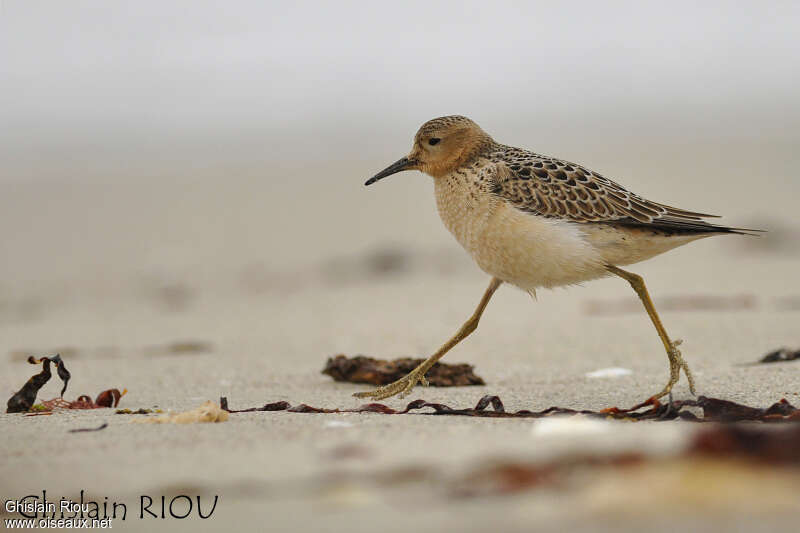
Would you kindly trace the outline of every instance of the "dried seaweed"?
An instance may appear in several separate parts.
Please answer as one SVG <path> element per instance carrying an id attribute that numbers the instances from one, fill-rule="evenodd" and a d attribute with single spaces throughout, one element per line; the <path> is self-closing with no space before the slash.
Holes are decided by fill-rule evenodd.
<path id="1" fill-rule="evenodd" d="M 762 357 L 758 362 L 761 363 L 768 363 L 789 361 L 793 360 L 800 359 L 800 349 L 796 350 L 791 350 L 785 347 L 771 352 Z"/>
<path id="2" fill-rule="evenodd" d="M 694 479 L 704 484 L 704 490 L 709 487 L 723 486 L 728 490 L 732 484 L 746 485 L 753 474 L 753 465 L 775 467 L 786 473 L 785 466 L 800 466 L 800 426 L 795 425 L 779 428 L 769 428 L 738 424 L 714 424 L 695 433 L 688 447 L 677 451 L 676 457 L 663 461 L 648 455 L 646 451 L 613 454 L 596 453 L 562 455 L 546 462 L 501 459 L 495 460 L 485 459 L 474 469 L 459 477 L 451 483 L 451 493 L 454 497 L 469 498 L 511 494 L 546 486 L 567 486 L 574 483 L 577 470 L 598 472 L 602 469 L 622 469 L 634 467 L 637 476 L 644 475 L 646 479 L 659 479 L 659 494 L 664 494 L 673 482 L 672 491 L 686 491 Z M 696 472 L 705 468 L 706 475 L 689 477 L 677 476 L 672 483 L 664 472 L 682 468 Z M 631 485 L 631 477 L 617 478 L 626 495 L 635 493 L 636 485 Z M 747 491 L 762 492 L 766 487 L 749 484 Z M 722 499 L 731 498 L 732 492 L 722 491 Z M 770 477 L 766 476 L 762 478 L 769 487 Z M 718 491 L 710 491 L 707 496 L 713 497 Z M 736 500 L 732 505 L 738 505 L 743 502 Z M 709 475 L 717 481 L 708 481 Z"/>
<path id="3" fill-rule="evenodd" d="M 335 381 L 379 385 L 384 385 L 401 378 L 422 363 L 425 359 L 400 358 L 392 360 L 381 360 L 364 356 L 348 357 L 341 354 L 328 359 L 322 373 L 331 376 Z M 440 387 L 479 385 L 486 384 L 482 378 L 474 374 L 472 365 L 461 364 L 435 363 L 425 375 L 430 385 Z"/>
<path id="4" fill-rule="evenodd" d="M 98 407 L 117 407 L 122 396 L 127 393 L 127 388 L 121 392 L 116 388 L 103 391 L 98 395 L 94 403 Z"/>
<path id="5" fill-rule="evenodd" d="M 62 399 L 72 375 L 66 368 L 60 354 L 50 357 L 42 357 L 38 359 L 31 356 L 26 360 L 31 364 L 42 364 L 42 371 L 29 379 L 22 388 L 7 401 L 7 413 L 25 412 L 34 409 L 47 412 L 58 408 L 65 409 L 91 409 L 103 407 L 115 407 L 128 390 L 109 389 L 100 393 L 94 401 L 88 395 L 81 395 L 74 401 L 69 401 Z M 39 404 L 34 405 L 39 390 L 48 382 L 52 375 L 50 368 L 51 363 L 56 365 L 57 374 L 63 383 L 59 398 L 43 401 Z"/>
<path id="6" fill-rule="evenodd" d="M 41 402 L 43 409 L 51 411 L 55 409 L 92 409 L 113 407 L 117 407 L 122 396 L 127 393 L 127 388 L 120 392 L 117 388 L 106 390 L 101 392 L 94 401 L 87 395 L 81 395 L 74 401 L 69 401 L 58 398 Z"/>
<path id="7" fill-rule="evenodd" d="M 108 423 L 103 422 L 103 424 L 96 428 L 84 428 L 72 429 L 67 432 L 73 433 L 86 432 L 91 432 L 100 431 L 108 427 Z"/>
<path id="8" fill-rule="evenodd" d="M 452 484 L 452 496 L 460 498 L 470 498 L 500 494 L 511 494 L 546 485 L 554 485 L 562 475 L 563 465 L 539 464 L 531 464 L 523 462 L 506 461 L 477 468 Z"/>
<path id="9" fill-rule="evenodd" d="M 220 405 L 222 409 L 232 413 L 263 411 L 284 411 L 296 413 L 359 413 L 406 414 L 430 407 L 434 412 L 419 413 L 415 414 L 508 418 L 539 418 L 555 415 L 569 415 L 580 414 L 592 417 L 638 421 L 639 420 L 673 420 L 678 419 L 695 422 L 723 422 L 746 421 L 779 422 L 800 422 L 800 411 L 784 399 L 765 409 L 751 407 L 725 400 L 701 396 L 694 400 L 673 401 L 668 403 L 662 403 L 652 398 L 629 409 L 622 409 L 614 407 L 597 411 L 589 410 L 578 410 L 560 407 L 552 407 L 539 411 L 521 410 L 514 412 L 507 412 L 501 399 L 496 396 L 487 395 L 481 398 L 473 408 L 455 409 L 444 404 L 427 402 L 421 399 L 410 402 L 403 410 L 397 410 L 380 403 L 365 404 L 352 409 L 322 408 L 301 404 L 294 406 L 285 401 L 269 403 L 263 406 L 237 410 L 229 409 L 227 398 L 221 396 Z M 689 410 L 690 406 L 703 409 L 703 416 L 699 417 Z"/>
<path id="10" fill-rule="evenodd" d="M 46 358 L 42 359 L 43 367 L 41 372 L 31 377 L 18 392 L 13 395 L 7 402 L 7 413 L 27 412 L 34 404 L 38 390 L 51 378 L 50 364 L 50 360 Z M 32 358 L 27 359 L 30 363 Z"/>
<path id="11" fill-rule="evenodd" d="M 63 386 L 60 392 L 60 396 L 62 399 L 67 387 L 68 383 L 71 377 L 70 372 L 66 368 L 59 353 L 52 360 L 56 365 L 57 373 L 59 377 L 63 382 Z"/>
<path id="12" fill-rule="evenodd" d="M 607 455 L 602 454 L 570 455 L 559 457 L 547 462 L 530 462 L 515 460 L 493 460 L 483 461 L 452 484 L 451 490 L 454 497 L 476 497 L 517 493 L 546 485 L 550 486 L 567 484 L 572 473 L 578 469 L 594 469 L 606 467 L 623 468 L 643 465 L 648 457 L 643 453 L 627 452 Z"/>
<path id="13" fill-rule="evenodd" d="M 52 357 L 42 357 L 37 359 L 32 356 L 28 357 L 27 361 L 31 364 L 42 364 L 42 371 L 29 379 L 18 392 L 13 395 L 7 402 L 7 413 L 12 413 L 28 411 L 34 404 L 39 390 L 50 380 L 51 376 L 50 364 L 55 363 L 58 376 L 63 381 L 63 385 L 60 395 L 62 398 L 71 376 L 64 364 L 59 353 Z"/>
<path id="14" fill-rule="evenodd" d="M 715 457 L 726 456 L 743 457 L 773 464 L 800 464 L 800 426 L 794 426 L 778 431 L 758 427 L 734 425 L 719 425 L 695 435 L 688 453 Z"/>

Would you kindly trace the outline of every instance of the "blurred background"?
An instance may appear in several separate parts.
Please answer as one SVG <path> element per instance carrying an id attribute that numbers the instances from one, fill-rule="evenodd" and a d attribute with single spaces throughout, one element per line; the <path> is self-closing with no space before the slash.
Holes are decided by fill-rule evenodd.
<path id="1" fill-rule="evenodd" d="M 464 318 L 483 288 L 485 277 L 440 224 L 428 176 L 406 172 L 367 190 L 364 180 L 408 152 L 415 129 L 429 118 L 453 113 L 470 116 L 499 141 L 585 164 L 655 201 L 725 216 L 725 224 L 769 229 L 763 238 L 721 237 L 682 248 L 640 266 L 657 298 L 699 293 L 736 297 L 758 310 L 798 309 L 794 279 L 800 251 L 797 210 L 800 133 L 798 24 L 800 7 L 796 2 L 682 2 L 664 5 L 636 2 L 375 3 L 12 1 L 0 2 L 0 257 L 0 327 L 11 352 L 87 345 L 126 354 L 126 348 L 204 334 L 230 362 L 238 356 L 220 346 L 244 343 L 261 356 L 273 349 L 301 359 L 330 351 L 427 352 Z M 601 297 L 635 298 L 615 280 L 603 280 L 581 290 L 544 292 L 544 310 L 531 305 L 526 295 L 506 289 L 500 296 L 525 310 L 521 340 L 542 313 L 589 312 L 612 305 Z M 499 321 L 510 308 L 500 303 Z"/>
<path id="2" fill-rule="evenodd" d="M 568 3 L 503 2 L 490 6 L 484 3 L 238 2 L 3 1 L 0 5 L 0 113 L 0 222 L 2 226 L 0 277 L 15 289 L 50 278 L 94 283 L 138 276 L 196 277 L 202 282 L 241 274 L 241 269 L 283 269 L 393 244 L 420 249 L 456 248 L 437 220 L 428 177 L 406 173 L 367 191 L 363 180 L 407 152 L 416 127 L 432 117 L 449 114 L 469 115 L 500 141 L 583 163 L 658 201 L 726 215 L 727 224 L 785 226 L 796 220 L 797 152 L 800 133 L 798 24 L 800 8 L 796 2 Z"/>
<path id="3" fill-rule="evenodd" d="M 340 352 L 385 357 L 428 355 L 469 315 L 488 281 L 438 220 L 430 177 L 407 172 L 365 189 L 364 180 L 408 152 L 415 130 L 430 117 L 467 114 L 499 141 L 583 164 L 657 202 L 725 216 L 721 223 L 770 230 L 761 238 L 729 236 L 700 241 L 631 268 L 646 279 L 668 329 L 681 339 L 702 393 L 758 405 L 798 396 L 797 366 L 743 367 L 774 348 L 798 345 L 800 241 L 800 47 L 800 2 L 356 2 L 78 1 L 0 0 L 0 358 L 0 393 L 10 396 L 33 373 L 25 357 L 60 351 L 72 372 L 69 396 L 126 386 L 124 406 L 184 409 L 225 394 L 239 408 L 282 399 L 327 407 L 353 406 L 355 385 L 335 383 L 319 373 L 327 356 Z M 539 441 L 531 447 L 528 426 L 424 417 L 349 417 L 351 429 L 331 430 L 312 415 L 237 418 L 235 439 L 224 429 L 146 432 L 118 423 L 88 444 L 53 455 L 65 432 L 50 430 L 70 417 L 15 418 L 3 414 L 15 430 L 2 432 L 2 448 L 16 460 L 4 469 L 5 491 L 49 489 L 68 496 L 83 486 L 104 486 L 115 500 L 184 483 L 243 504 L 253 526 L 267 510 L 286 522 L 320 519 L 316 486 L 264 501 L 263 483 L 326 473 L 335 445 L 373 445 L 364 468 L 482 458 L 506 446 L 521 454 L 550 449 Z M 488 387 L 420 390 L 414 396 L 463 407 L 490 393 L 502 395 L 507 409 L 633 405 L 663 385 L 667 369 L 660 343 L 634 294 L 623 281 L 610 278 L 568 290 L 541 291 L 538 300 L 506 287 L 496 294 L 477 332 L 445 359 L 474 364 Z M 526 531 L 542 516 L 570 517 L 574 501 L 558 495 L 531 511 L 525 502 L 515 513 L 481 514 L 484 525 L 500 517 Z M 398 528 L 419 527 L 419 514 L 373 506 L 374 521 L 346 518 L 349 529 L 390 516 Z M 633 373 L 613 381 L 586 378 L 594 369 L 623 366 Z M 424 521 L 452 525 L 452 510 L 432 505 Z M 345 492 L 333 502 L 360 503 L 361 493 Z M 287 516 L 281 498 L 292 499 L 298 512 Z M 57 396 L 59 384 L 51 383 L 39 397 Z M 675 394 L 688 395 L 684 380 Z"/>

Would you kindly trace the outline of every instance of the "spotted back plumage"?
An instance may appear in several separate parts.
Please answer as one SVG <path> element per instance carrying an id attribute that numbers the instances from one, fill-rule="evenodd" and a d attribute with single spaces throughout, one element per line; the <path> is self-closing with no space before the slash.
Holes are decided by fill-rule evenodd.
<path id="1" fill-rule="evenodd" d="M 559 218 L 581 223 L 613 223 L 618 225 L 643 226 L 670 232 L 748 232 L 744 230 L 715 225 L 705 222 L 702 218 L 716 216 L 681 209 L 650 201 L 630 192 L 617 183 L 580 165 L 517 148 L 496 144 L 485 153 L 485 157 L 493 163 L 492 192 L 521 210 L 549 218 Z"/>

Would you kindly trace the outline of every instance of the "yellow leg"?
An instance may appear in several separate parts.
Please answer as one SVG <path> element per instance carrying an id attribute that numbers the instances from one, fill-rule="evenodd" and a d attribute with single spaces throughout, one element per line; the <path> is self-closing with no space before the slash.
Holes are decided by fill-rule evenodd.
<path id="1" fill-rule="evenodd" d="M 608 265 L 607 269 L 614 274 L 628 281 L 641 300 L 666 349 L 670 365 L 670 378 L 667 384 L 661 392 L 653 396 L 654 400 L 667 395 L 678 381 L 680 376 L 680 369 L 684 371 L 688 380 L 691 393 L 695 394 L 694 378 L 688 366 L 677 347 L 683 342 L 679 340 L 671 341 L 657 313 L 646 287 L 642 277 L 614 266 Z"/>
<path id="2" fill-rule="evenodd" d="M 502 281 L 493 277 L 475 311 L 452 338 L 440 347 L 438 351 L 401 379 L 373 390 L 352 394 L 358 398 L 384 399 L 399 394 L 401 398 L 406 396 L 418 382 L 427 387 L 428 383 L 424 376 L 429 369 L 452 348 L 476 329 L 480 319 L 489 301 L 496 290 L 501 285 Z"/>

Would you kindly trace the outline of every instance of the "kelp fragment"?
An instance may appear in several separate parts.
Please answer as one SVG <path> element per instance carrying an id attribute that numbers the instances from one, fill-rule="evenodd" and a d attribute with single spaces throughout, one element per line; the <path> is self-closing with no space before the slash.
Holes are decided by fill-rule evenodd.
<path id="1" fill-rule="evenodd" d="M 379 385 L 384 385 L 401 378 L 424 361 L 423 359 L 401 358 L 390 360 L 382 360 L 360 355 L 351 358 L 341 354 L 328 359 L 322 373 L 331 376 L 335 381 Z M 425 375 L 430 385 L 440 387 L 479 385 L 486 384 L 482 378 L 474 374 L 472 365 L 466 364 L 451 364 L 436 362 Z"/>
<path id="2" fill-rule="evenodd" d="M 651 399 L 630 409 L 608 408 L 597 411 L 591 410 L 578 410 L 554 406 L 540 411 L 521 410 L 514 412 L 507 412 L 501 399 L 497 396 L 488 395 L 481 398 L 473 408 L 453 408 L 444 404 L 427 402 L 421 399 L 409 402 L 403 410 L 397 410 L 380 403 L 368 403 L 352 409 L 322 408 L 301 404 L 294 406 L 285 401 L 269 403 L 263 406 L 237 410 L 229 409 L 227 397 L 220 397 L 220 405 L 223 410 L 233 413 L 264 411 L 284 411 L 296 413 L 359 413 L 406 414 L 423 409 L 432 409 L 434 412 L 414 413 L 429 415 L 447 415 L 504 418 L 539 418 L 555 415 L 571 415 L 580 414 L 592 417 L 635 421 L 644 420 L 658 421 L 679 419 L 694 422 L 714 421 L 719 422 L 748 421 L 779 422 L 800 422 L 800 411 L 784 399 L 765 409 L 751 407 L 725 400 L 701 396 L 695 400 L 680 400 L 664 403 Z M 699 406 L 703 411 L 703 416 L 699 417 L 686 408 Z"/>
<path id="3" fill-rule="evenodd" d="M 100 393 L 94 401 L 88 395 L 81 395 L 74 401 L 63 400 L 63 396 L 67 388 L 71 375 L 65 366 L 60 354 L 50 357 L 42 357 L 38 359 L 31 356 L 26 360 L 31 364 L 42 364 L 42 371 L 29 379 L 18 392 L 13 395 L 7 402 L 7 413 L 14 413 L 34 410 L 47 412 L 58 408 L 65 409 L 91 409 L 103 407 L 117 407 L 120 398 L 126 394 L 127 388 L 121 392 L 117 389 L 109 389 Z M 35 404 L 36 397 L 40 389 L 48 382 L 52 375 L 50 368 L 51 363 L 56 365 L 57 374 L 63 383 L 59 398 L 43 401 L 39 404 Z"/>
<path id="4" fill-rule="evenodd" d="M 45 410 L 63 409 L 90 409 L 114 407 L 118 406 L 121 397 L 127 393 L 127 388 L 120 392 L 117 388 L 106 390 L 101 392 L 94 401 L 87 395 L 81 395 L 74 401 L 69 401 L 59 398 L 43 401 L 42 405 Z"/>
<path id="5" fill-rule="evenodd" d="M 66 368 L 59 354 L 52 357 L 42 357 L 37 359 L 32 356 L 28 357 L 27 361 L 31 364 L 42 364 L 42 371 L 29 379 L 18 392 L 13 395 L 7 402 L 7 413 L 14 413 L 28 411 L 34 405 L 38 392 L 49 380 L 51 377 L 50 363 L 56 364 L 57 373 L 63 382 L 63 386 L 60 394 L 62 398 L 71 376 L 69 372 Z"/>
<path id="6" fill-rule="evenodd" d="M 800 359 L 800 349 L 796 350 L 791 350 L 787 348 L 782 348 L 768 353 L 757 362 L 762 363 L 768 363 L 789 361 L 793 360 Z"/>
<path id="7" fill-rule="evenodd" d="M 470 498 L 513 494 L 545 486 L 563 488 L 571 486 L 591 473 L 602 487 L 603 492 L 613 488 L 616 493 L 599 501 L 625 503 L 627 511 L 638 511 L 647 501 L 662 502 L 667 498 L 674 507 L 682 497 L 707 513 L 709 504 L 739 509 L 745 504 L 765 512 L 771 508 L 796 508 L 796 490 L 800 460 L 800 425 L 771 428 L 746 424 L 711 424 L 694 434 L 686 448 L 677 449 L 673 458 L 652 457 L 647 449 L 620 453 L 590 452 L 558 456 L 546 461 L 531 461 L 482 457 L 478 464 L 449 483 L 452 497 Z M 657 497 L 647 493 L 654 481 L 658 486 Z"/>
<path id="8" fill-rule="evenodd" d="M 733 456 L 752 459 L 771 464 L 800 464 L 800 426 L 794 426 L 780 430 L 742 425 L 718 425 L 701 432 L 695 436 L 688 453 L 718 458 L 722 456 Z"/>
<path id="9" fill-rule="evenodd" d="M 71 377 L 70 372 L 66 368 L 59 353 L 53 359 L 52 357 L 52 362 L 56 364 L 57 373 L 59 377 L 63 382 L 63 386 L 60 392 L 60 397 L 64 398 L 63 397 L 65 391 L 66 391 L 68 383 Z"/>
<path id="10" fill-rule="evenodd" d="M 122 396 L 127 393 L 127 388 L 121 392 L 116 388 L 103 391 L 98 395 L 94 402 L 97 407 L 117 407 Z"/>
<path id="11" fill-rule="evenodd" d="M 108 427 L 108 423 L 103 422 L 103 424 L 96 428 L 84 428 L 72 429 L 67 432 L 73 433 L 86 432 L 93 432 L 102 430 Z"/>

